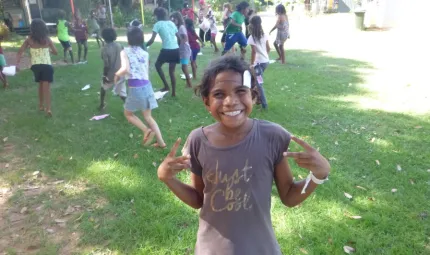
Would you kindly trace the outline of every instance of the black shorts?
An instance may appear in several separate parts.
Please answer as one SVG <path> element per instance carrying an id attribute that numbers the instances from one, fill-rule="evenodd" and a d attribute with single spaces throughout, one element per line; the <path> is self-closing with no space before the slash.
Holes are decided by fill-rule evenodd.
<path id="1" fill-rule="evenodd" d="M 72 47 L 70 41 L 65 41 L 59 40 L 63 48 L 64 49 L 68 49 Z"/>
<path id="2" fill-rule="evenodd" d="M 224 43 L 226 42 L 226 34 L 224 31 L 222 38 L 221 37 L 221 42 Z"/>
<path id="3" fill-rule="evenodd" d="M 53 78 L 54 72 L 52 65 L 42 64 L 36 64 L 31 66 L 31 69 L 33 72 L 35 80 L 35 82 L 47 82 L 51 83 L 53 82 Z"/>
<path id="4" fill-rule="evenodd" d="M 175 49 L 161 49 L 160 53 L 156 61 L 156 63 L 162 63 L 160 64 L 167 63 L 174 63 L 178 64 L 180 63 L 180 59 L 179 48 Z"/>

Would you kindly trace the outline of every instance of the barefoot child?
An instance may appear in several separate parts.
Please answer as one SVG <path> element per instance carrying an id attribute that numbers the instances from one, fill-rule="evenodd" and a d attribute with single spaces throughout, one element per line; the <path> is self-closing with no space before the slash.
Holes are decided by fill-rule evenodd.
<path id="1" fill-rule="evenodd" d="M 189 44 L 189 40 L 188 36 L 187 31 L 184 25 L 184 21 L 181 14 L 179 12 L 175 12 L 171 15 L 171 19 L 173 23 L 177 26 L 178 30 L 178 35 L 180 42 L 179 46 L 180 60 L 182 66 L 182 70 L 185 76 L 186 81 L 187 83 L 187 87 L 191 88 L 192 86 L 190 77 L 188 69 L 188 65 L 190 60 L 191 54 L 191 49 Z"/>
<path id="2" fill-rule="evenodd" d="M 176 66 L 180 61 L 179 48 L 177 36 L 178 30 L 176 26 L 172 21 L 168 20 L 167 11 L 166 9 L 159 7 L 154 10 L 157 21 L 153 28 L 152 38 L 147 42 L 146 46 L 149 47 L 154 41 L 158 33 L 160 35 L 162 42 L 162 48 L 159 54 L 155 64 L 156 69 L 164 85 L 161 91 L 166 91 L 170 90 L 165 77 L 162 67 L 163 63 L 169 63 L 169 75 L 171 80 L 172 90 L 172 97 L 176 96 L 176 83 L 175 70 Z"/>
<path id="3" fill-rule="evenodd" d="M 7 80 L 6 75 L 3 74 L 3 68 L 7 65 L 5 55 L 4 57 L 3 49 L 1 43 L 7 37 L 9 33 L 9 29 L 4 23 L 0 23 L 0 79 L 3 84 L 3 87 L 4 89 L 8 87 L 8 83 Z"/>
<path id="4" fill-rule="evenodd" d="M 284 45 L 286 40 L 290 37 L 289 32 L 289 25 L 288 16 L 287 16 L 285 7 L 281 4 L 279 4 L 276 8 L 276 14 L 278 17 L 278 19 L 275 25 L 269 34 L 275 30 L 277 28 L 277 32 L 276 41 L 274 42 L 274 46 L 279 56 L 280 57 L 276 60 L 280 60 L 282 64 L 285 64 L 285 54 Z"/>
<path id="5" fill-rule="evenodd" d="M 318 151 L 302 140 L 292 136 L 280 125 L 267 121 L 248 118 L 252 111 L 253 91 L 256 82 L 251 75 L 249 65 L 236 56 L 227 56 L 213 61 L 205 72 L 200 86 L 197 91 L 202 98 L 206 108 L 216 120 L 215 124 L 193 130 L 189 136 L 184 147 L 185 156 L 175 157 L 181 140 L 179 138 L 165 159 L 158 168 L 158 178 L 180 199 L 186 204 L 196 209 L 201 209 L 195 254 L 235 254 L 258 255 L 264 254 L 281 255 L 281 250 L 275 236 L 271 220 L 271 205 L 272 185 L 275 181 L 281 201 L 290 208 L 301 203 L 314 191 L 317 186 L 325 181 L 330 171 L 330 164 Z M 301 181 L 294 181 L 287 157 L 293 157 L 299 166 L 311 170 L 308 179 Z M 176 177 L 177 173 L 187 168 L 191 169 L 191 184 L 185 184 Z M 304 152 L 287 152 L 291 139 L 303 148 Z"/>
<path id="6" fill-rule="evenodd" d="M 106 105 L 105 100 L 106 91 L 114 87 L 114 91 L 116 95 L 119 95 L 121 99 L 125 102 L 127 94 L 125 82 L 125 79 L 119 79 L 115 85 L 114 81 L 115 73 L 120 69 L 121 65 L 121 60 L 120 55 L 123 48 L 120 44 L 116 43 L 117 35 L 113 28 L 105 28 L 102 32 L 103 39 L 106 43 L 103 47 L 101 53 L 101 57 L 103 61 L 104 65 L 103 71 L 102 84 L 100 92 L 100 104 L 99 108 L 101 111 L 105 109 Z"/>
<path id="7" fill-rule="evenodd" d="M 219 52 L 219 50 L 216 43 L 216 36 L 218 32 L 218 29 L 216 25 L 216 21 L 215 17 L 213 13 L 213 11 L 209 11 L 208 16 L 209 17 L 207 17 L 210 23 L 211 41 L 211 43 L 214 47 L 214 52 L 217 53 Z"/>
<path id="8" fill-rule="evenodd" d="M 245 36 L 242 31 L 242 26 L 245 20 L 245 18 L 249 11 L 249 2 L 243 1 L 236 6 L 236 11 L 232 14 L 230 18 L 230 22 L 226 30 L 226 43 L 222 55 L 226 54 L 236 43 L 240 44 L 242 60 L 246 52 L 247 40 Z"/>
<path id="9" fill-rule="evenodd" d="M 223 8 L 224 11 L 223 12 L 222 21 L 224 29 L 224 31 L 221 40 L 222 46 L 225 47 L 226 37 L 226 31 L 225 31 L 230 21 L 230 17 L 232 13 L 232 7 L 230 3 L 224 3 Z"/>
<path id="10" fill-rule="evenodd" d="M 50 38 L 48 30 L 44 21 L 40 19 L 33 19 L 30 28 L 30 35 L 24 42 L 17 54 L 17 69 L 19 69 L 19 65 L 22 55 L 26 49 L 29 49 L 31 58 L 31 69 L 34 74 L 35 82 L 39 83 L 39 110 L 46 112 L 47 116 L 52 117 L 51 106 L 51 100 L 50 85 L 53 81 L 53 77 L 54 71 L 51 62 L 50 53 L 57 55 L 57 51 Z"/>
<path id="11" fill-rule="evenodd" d="M 88 30 L 87 26 L 83 21 L 78 15 L 75 15 L 75 20 L 73 30 L 78 47 L 78 62 L 79 64 L 83 64 L 87 63 L 88 43 Z M 82 47 L 84 47 L 84 57 L 82 63 L 81 61 L 82 51 Z"/>
<path id="12" fill-rule="evenodd" d="M 71 42 L 70 44 L 69 29 L 70 25 L 68 21 L 64 19 L 66 15 L 63 10 L 60 10 L 58 16 L 59 14 L 59 19 L 57 23 L 57 36 L 63 48 L 64 56 L 64 62 L 67 63 L 67 53 L 68 51 L 73 65 L 74 59 L 72 49 Z"/>
<path id="13" fill-rule="evenodd" d="M 194 23 L 191 19 L 187 19 L 185 20 L 185 24 L 187 31 L 187 33 L 192 54 L 191 55 L 191 64 L 193 76 L 193 79 L 196 80 L 197 74 L 197 67 L 196 60 L 201 48 L 200 47 L 199 43 L 196 41 L 199 41 L 203 47 L 204 43 L 200 38 L 195 31 Z"/>
<path id="14" fill-rule="evenodd" d="M 115 73 L 115 85 L 119 82 L 120 77 L 125 76 L 129 87 L 129 92 L 124 107 L 124 114 L 128 121 L 140 129 L 143 133 L 144 138 L 142 143 L 146 146 L 150 145 L 155 135 L 157 142 L 152 146 L 162 148 L 167 147 L 163 139 L 158 125 L 151 115 L 151 111 L 158 107 L 158 106 L 151 83 L 149 80 L 149 54 L 142 49 L 143 41 L 143 33 L 141 29 L 134 27 L 128 31 L 127 36 L 129 46 L 125 48 L 121 52 L 121 68 Z M 133 113 L 137 111 L 141 111 L 146 122 L 149 128 Z"/>
<path id="15" fill-rule="evenodd" d="M 264 32 L 262 26 L 262 20 L 260 16 L 254 16 L 250 19 L 249 32 L 250 30 L 250 35 L 248 39 L 248 43 L 251 47 L 251 65 L 253 66 L 255 74 L 257 75 L 257 86 L 259 93 L 259 101 L 261 102 L 263 109 L 267 109 L 267 102 L 264 91 L 263 84 L 263 79 L 262 77 L 263 73 L 269 64 L 269 59 L 268 54 L 270 51 L 269 38 Z"/>
<path id="16" fill-rule="evenodd" d="M 100 36 L 100 27 L 96 18 L 96 14 L 95 11 L 91 11 L 90 16 L 90 17 L 87 22 L 90 35 L 94 35 L 96 40 L 99 47 L 100 49 L 100 41 L 102 44 L 102 46 L 104 46 L 104 42 Z"/>

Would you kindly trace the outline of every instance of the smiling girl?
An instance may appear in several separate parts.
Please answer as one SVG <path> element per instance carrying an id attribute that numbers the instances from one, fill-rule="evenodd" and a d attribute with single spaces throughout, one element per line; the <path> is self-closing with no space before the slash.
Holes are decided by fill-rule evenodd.
<path id="1" fill-rule="evenodd" d="M 301 203 L 314 191 L 317 186 L 325 181 L 330 171 L 330 164 L 318 151 L 302 140 L 292 136 L 282 127 L 272 122 L 248 118 L 252 111 L 256 82 L 247 63 L 235 56 L 221 57 L 209 65 L 204 74 L 201 85 L 196 90 L 202 98 L 206 108 L 217 122 L 208 126 L 198 128 L 191 132 L 183 150 L 184 155 L 179 157 L 175 156 L 181 140 L 179 138 L 165 159 L 158 168 L 158 176 L 178 198 L 188 205 L 200 211 L 199 225 L 195 254 L 210 254 L 214 255 L 237 254 L 258 255 L 262 254 L 281 255 L 281 250 L 275 237 L 271 219 L 271 196 L 273 180 L 275 182 L 282 202 L 290 208 Z M 293 157 L 299 166 L 311 170 L 308 179 L 301 181 L 294 181 L 287 157 Z M 185 184 L 175 177 L 177 173 L 187 168 L 191 169 L 191 184 Z M 304 148 L 304 152 L 287 152 L 291 139 Z"/>

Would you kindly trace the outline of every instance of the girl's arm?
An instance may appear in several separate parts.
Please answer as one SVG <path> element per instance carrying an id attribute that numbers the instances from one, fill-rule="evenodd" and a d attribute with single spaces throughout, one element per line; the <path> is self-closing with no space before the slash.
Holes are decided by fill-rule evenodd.
<path id="1" fill-rule="evenodd" d="M 306 183 L 306 180 L 295 182 L 289 165 L 287 159 L 284 158 L 275 168 L 275 181 L 281 201 L 288 207 L 294 207 L 302 202 L 315 190 L 318 185 L 311 180 L 308 185 L 304 194 L 301 193 Z M 326 159 L 315 149 L 301 139 L 292 136 L 292 140 L 293 140 L 304 148 L 305 152 L 285 152 L 284 156 L 294 158 L 299 167 L 305 168 L 311 171 L 316 178 L 321 180 L 326 178 L 330 171 L 330 165 Z"/>
<path id="2" fill-rule="evenodd" d="M 48 44 L 50 49 L 50 53 L 54 55 L 57 55 L 58 53 L 56 48 L 51 39 L 49 38 Z"/>
<path id="3" fill-rule="evenodd" d="M 203 196 L 204 184 L 202 177 L 195 174 L 191 172 L 191 185 L 184 184 L 176 178 L 176 174 L 185 169 L 190 168 L 191 165 L 190 160 L 190 155 L 175 157 L 178 148 L 181 142 L 180 137 L 176 142 L 172 148 L 170 152 L 165 159 L 161 164 L 157 170 L 159 179 L 166 184 L 167 187 L 180 199 L 185 203 L 193 208 L 198 209 L 202 207 L 204 195 Z"/>
<path id="4" fill-rule="evenodd" d="M 122 76 L 123 76 L 129 72 L 129 61 L 127 56 L 124 50 L 122 50 L 120 54 L 121 62 L 121 66 L 119 70 L 115 73 L 115 83 L 116 83 L 118 78 Z"/>
<path id="5" fill-rule="evenodd" d="M 278 17 L 278 19 L 274 27 L 270 30 L 269 34 L 275 30 L 280 22 L 280 17 Z"/>
<path id="6" fill-rule="evenodd" d="M 146 46 L 148 47 L 153 44 L 154 41 L 157 35 L 157 33 L 153 31 L 152 36 L 148 42 L 147 42 Z"/>
<path id="7" fill-rule="evenodd" d="M 254 62 L 256 58 L 256 49 L 255 45 L 251 45 L 251 65 L 254 65 Z"/>
<path id="8" fill-rule="evenodd" d="M 24 52 L 29 46 L 29 38 L 27 38 L 23 43 L 18 52 L 17 55 L 16 63 L 17 69 L 19 69 L 19 65 L 21 60 L 22 55 Z"/>
<path id="9" fill-rule="evenodd" d="M 269 55 L 271 49 L 270 48 L 270 44 L 268 39 L 266 42 L 266 50 Z"/>

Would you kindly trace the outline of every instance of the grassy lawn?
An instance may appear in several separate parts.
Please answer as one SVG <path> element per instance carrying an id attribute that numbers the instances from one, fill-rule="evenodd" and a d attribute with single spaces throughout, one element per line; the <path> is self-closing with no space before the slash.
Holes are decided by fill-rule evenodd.
<path id="1" fill-rule="evenodd" d="M 181 202 L 157 179 L 156 167 L 168 152 L 140 146 L 141 134 L 124 119 L 120 98 L 109 96 L 107 111 L 112 116 L 101 121 L 88 121 L 92 116 L 98 114 L 100 78 L 102 69 L 99 50 L 95 42 L 90 42 L 89 65 L 65 66 L 55 68 L 55 82 L 52 86 L 53 118 L 49 119 L 38 112 L 37 86 L 32 81 L 32 74 L 29 69 L 10 79 L 11 89 L 0 93 L 0 188 L 10 195 L 3 206 L 0 199 L 0 239 L 6 254 L 153 254 L 192 254 L 198 225 L 198 213 Z M 374 70 L 372 64 L 351 59 L 335 58 L 320 51 L 288 50 L 287 55 L 288 65 L 271 64 L 265 74 L 265 85 L 270 111 L 263 112 L 255 108 L 252 117 L 274 121 L 315 146 L 329 159 L 333 167 L 329 183 L 322 186 L 302 205 L 294 208 L 287 208 L 282 205 L 274 185 L 272 200 L 272 220 L 277 237 L 284 254 L 344 254 L 343 245 L 354 247 L 357 254 L 430 254 L 429 198 L 430 194 L 429 168 L 430 120 L 428 115 L 365 109 L 347 99 L 351 97 L 365 100 L 374 96 L 366 87 L 366 73 Z M 185 88 L 185 82 L 179 78 L 181 68 L 177 67 L 177 98 L 165 97 L 153 113 L 168 144 L 172 145 L 177 137 L 185 138 L 193 128 L 214 122 L 198 97 Z M 163 86 L 153 65 L 159 50 L 159 43 L 150 48 L 151 60 L 151 79 L 155 90 Z M 206 65 L 214 56 L 211 48 L 206 47 L 198 60 L 200 75 Z M 305 177 L 308 173 L 290 161 L 297 179 Z M 15 224 L 11 216 L 26 216 Z M 183 180 L 188 180 L 188 172 L 179 174 Z M 90 90 L 80 91 L 85 84 L 91 84 Z M 344 192 L 352 195 L 352 200 L 345 197 Z M 300 148 L 292 144 L 292 150 Z M 350 216 L 362 216 L 356 220 Z"/>

